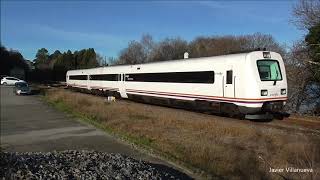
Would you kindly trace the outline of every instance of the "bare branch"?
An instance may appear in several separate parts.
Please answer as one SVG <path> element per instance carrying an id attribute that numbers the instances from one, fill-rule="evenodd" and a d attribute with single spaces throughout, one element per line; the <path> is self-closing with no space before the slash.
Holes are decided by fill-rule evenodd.
<path id="1" fill-rule="evenodd" d="M 320 0 L 300 0 L 293 8 L 293 17 L 294 15 L 293 23 L 296 24 L 299 29 L 306 30 L 310 29 L 313 26 L 320 22 Z"/>

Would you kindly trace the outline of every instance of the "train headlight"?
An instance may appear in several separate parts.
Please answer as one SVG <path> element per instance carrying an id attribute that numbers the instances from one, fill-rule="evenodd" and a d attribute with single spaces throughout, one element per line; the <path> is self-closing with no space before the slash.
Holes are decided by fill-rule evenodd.
<path id="1" fill-rule="evenodd" d="M 267 96 L 268 94 L 268 90 L 261 90 L 261 96 Z"/>
<path id="2" fill-rule="evenodd" d="M 285 95 L 286 93 L 286 89 L 281 89 L 281 95 Z"/>

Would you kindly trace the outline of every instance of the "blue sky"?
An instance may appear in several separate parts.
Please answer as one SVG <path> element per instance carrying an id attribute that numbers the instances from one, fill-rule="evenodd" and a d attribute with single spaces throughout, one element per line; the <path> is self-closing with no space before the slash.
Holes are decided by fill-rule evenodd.
<path id="1" fill-rule="evenodd" d="M 66 2 L 62 1 L 1 1 L 1 43 L 8 48 L 20 51 L 26 59 L 33 59 L 38 49 L 44 47 L 51 53 L 55 50 L 65 51 L 69 49 L 73 51 L 85 48 L 93 48 L 100 54 L 107 57 L 118 55 L 121 50 L 126 47 L 130 40 L 139 40 L 143 34 L 150 34 L 156 41 L 168 37 L 180 37 L 189 41 L 198 36 L 227 35 L 243 35 L 258 32 L 273 35 L 276 40 L 289 46 L 295 41 L 303 37 L 304 32 L 300 31 L 290 22 L 292 7 L 296 1 L 227 1 L 114 1 L 75 1 Z"/>

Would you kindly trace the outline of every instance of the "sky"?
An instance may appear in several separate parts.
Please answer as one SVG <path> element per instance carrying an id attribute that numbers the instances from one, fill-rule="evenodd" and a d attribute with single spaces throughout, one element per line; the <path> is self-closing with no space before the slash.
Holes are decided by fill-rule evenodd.
<path id="1" fill-rule="evenodd" d="M 292 17 L 292 7 L 297 2 L 293 0 L 249 1 L 181 1 L 142 1 L 125 1 L 91 1 L 75 0 L 66 2 L 61 0 L 55 1 L 46 0 L 42 1 L 1 0 L 1 44 L 9 49 L 18 50 L 26 59 L 33 60 L 38 49 L 45 47 L 51 54 L 56 50 L 65 51 L 69 49 L 73 51 L 88 48 L 94 48 L 96 52 L 105 57 L 117 57 L 122 49 L 126 47 L 131 40 L 139 41 L 143 34 L 149 34 L 157 41 L 167 38 L 179 37 L 188 41 L 200 36 L 244 35 L 259 32 L 265 34 L 270 34 L 280 43 L 289 46 L 296 41 L 303 38 L 304 33 L 296 28 L 290 21 Z"/>

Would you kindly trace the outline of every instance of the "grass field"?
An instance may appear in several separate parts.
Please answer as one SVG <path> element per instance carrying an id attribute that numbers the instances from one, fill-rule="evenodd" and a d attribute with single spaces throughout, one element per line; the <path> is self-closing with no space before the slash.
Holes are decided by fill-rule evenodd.
<path id="1" fill-rule="evenodd" d="M 236 179 L 280 179 L 284 178 L 295 179 L 320 179 L 320 134 L 304 133 L 301 131 L 293 129 L 279 128 L 264 126 L 263 123 L 244 121 L 176 109 L 143 104 L 122 100 L 110 103 L 103 98 L 91 95 L 78 93 L 63 89 L 48 89 L 44 99 L 57 108 L 78 117 L 94 125 L 118 136 L 140 147 L 181 165 L 191 170 L 202 177 L 209 179 L 213 178 Z M 285 167 L 290 167 L 304 169 L 308 168 L 313 168 L 313 173 L 287 173 Z M 280 173 L 273 173 L 269 172 L 270 168 L 284 168 L 284 172 Z"/>

